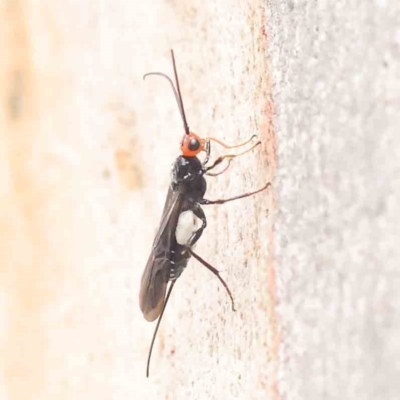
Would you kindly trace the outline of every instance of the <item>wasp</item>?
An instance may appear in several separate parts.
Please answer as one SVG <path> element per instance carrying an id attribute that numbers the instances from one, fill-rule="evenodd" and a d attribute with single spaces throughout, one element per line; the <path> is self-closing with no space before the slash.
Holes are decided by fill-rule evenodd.
<path id="1" fill-rule="evenodd" d="M 161 72 L 152 72 L 145 74 L 143 78 L 153 75 L 160 76 L 168 80 L 172 88 L 184 126 L 184 134 L 181 144 L 181 154 L 174 162 L 172 168 L 172 177 L 158 231 L 154 240 L 149 258 L 142 276 L 139 300 L 141 310 L 146 320 L 151 321 L 158 319 L 152 339 L 148 356 L 146 374 L 148 378 L 152 351 L 161 320 L 175 283 L 186 267 L 192 256 L 215 275 L 225 288 L 230 298 L 233 312 L 235 309 L 234 299 L 230 290 L 224 279 L 220 276 L 219 271 L 192 250 L 208 224 L 202 206 L 208 205 L 222 204 L 254 195 L 265 190 L 270 186 L 270 182 L 260 189 L 230 198 L 217 200 L 209 200 L 204 197 L 207 187 L 205 176 L 216 176 L 226 171 L 233 159 L 250 151 L 260 144 L 259 140 L 248 149 L 238 154 L 228 154 L 219 157 L 210 165 L 211 141 L 228 149 L 239 148 L 253 141 L 255 135 L 245 142 L 234 146 L 230 146 L 215 138 L 210 137 L 202 138 L 189 130 L 184 109 L 174 54 L 171 50 L 175 84 L 169 76 Z M 225 160 L 229 161 L 225 169 L 219 172 L 210 172 Z M 199 160 L 198 156 L 201 152 L 205 153 L 204 161 Z"/>

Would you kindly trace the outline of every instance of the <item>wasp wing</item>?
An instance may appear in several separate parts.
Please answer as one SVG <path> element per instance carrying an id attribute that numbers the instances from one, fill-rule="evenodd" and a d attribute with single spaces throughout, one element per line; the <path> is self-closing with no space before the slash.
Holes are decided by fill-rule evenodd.
<path id="1" fill-rule="evenodd" d="M 160 315 L 164 303 L 167 284 L 169 280 L 170 270 L 170 254 L 172 245 L 175 238 L 175 232 L 182 204 L 183 197 L 180 191 L 173 191 L 170 186 L 167 196 L 159 229 L 153 244 L 150 256 L 142 276 L 139 300 L 141 310 L 146 320 L 153 321 Z"/>

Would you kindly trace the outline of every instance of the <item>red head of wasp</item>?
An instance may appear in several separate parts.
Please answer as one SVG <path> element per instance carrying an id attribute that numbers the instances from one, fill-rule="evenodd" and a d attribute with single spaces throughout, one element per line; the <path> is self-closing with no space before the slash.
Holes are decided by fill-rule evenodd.
<path id="1" fill-rule="evenodd" d="M 150 256 L 142 276 L 139 300 L 141 309 L 146 320 L 151 321 L 158 319 L 151 343 L 148 357 L 146 375 L 149 376 L 149 368 L 152 351 L 157 332 L 170 295 L 177 279 L 181 274 L 192 256 L 212 272 L 218 278 L 225 288 L 231 300 L 233 310 L 235 311 L 233 297 L 227 285 L 217 270 L 193 251 L 193 247 L 201 236 L 207 224 L 202 205 L 221 204 L 231 201 L 251 196 L 268 188 L 270 183 L 258 190 L 223 200 L 208 200 L 204 198 L 207 186 L 204 175 L 215 176 L 225 171 L 229 166 L 232 159 L 254 149 L 261 142 L 257 141 L 250 149 L 238 154 L 228 154 L 217 158 L 212 164 L 208 165 L 211 149 L 210 142 L 215 142 L 228 149 L 240 147 L 252 141 L 256 136 L 252 136 L 247 142 L 238 145 L 229 146 L 217 139 L 209 137 L 204 139 L 189 130 L 184 109 L 173 50 L 171 50 L 172 61 L 174 70 L 175 84 L 166 74 L 159 72 L 153 72 L 146 74 L 144 78 L 151 75 L 158 75 L 168 80 L 173 90 L 182 119 L 185 131 L 181 144 L 181 154 L 175 161 L 172 168 L 172 179 L 167 196 L 159 228 L 152 247 Z M 229 160 L 226 168 L 217 173 L 209 172 L 225 160 Z M 201 162 L 197 155 L 201 152 L 205 152 L 205 159 Z M 169 287 L 167 293 L 167 286 L 170 281 Z M 200 220 L 201 226 L 197 225 Z"/>

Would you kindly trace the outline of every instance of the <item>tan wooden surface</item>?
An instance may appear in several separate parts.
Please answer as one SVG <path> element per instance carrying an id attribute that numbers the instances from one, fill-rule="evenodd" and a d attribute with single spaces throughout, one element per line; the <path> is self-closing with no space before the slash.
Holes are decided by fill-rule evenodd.
<path id="1" fill-rule="evenodd" d="M 55 2 L 15 0 L 0 2 L 0 83 L 1 105 L 0 128 L 0 206 L 1 212 L 0 297 L 0 399 L 14 400 L 31 399 L 92 399 L 275 398 L 279 335 L 275 323 L 275 284 L 272 245 L 273 192 L 227 205 L 206 209 L 210 221 L 197 252 L 222 271 L 236 298 L 238 312 L 232 313 L 223 287 L 203 268 L 193 260 L 176 286 L 154 350 L 150 380 L 145 378 L 145 362 L 154 325 L 145 322 L 138 307 L 139 284 L 168 188 L 170 165 L 178 154 L 182 130 L 174 99 L 167 83 L 158 78 L 142 82 L 143 73 L 156 70 L 172 73 L 168 49 L 175 49 L 190 127 L 201 136 L 215 136 L 232 144 L 257 134 L 264 144 L 255 152 L 235 161 L 227 174 L 209 181 L 209 198 L 226 197 L 263 186 L 275 174 L 275 140 L 271 126 L 273 111 L 266 54 L 263 2 L 242 3 L 225 1 L 203 3 L 176 1 L 133 2 L 120 1 Z"/>

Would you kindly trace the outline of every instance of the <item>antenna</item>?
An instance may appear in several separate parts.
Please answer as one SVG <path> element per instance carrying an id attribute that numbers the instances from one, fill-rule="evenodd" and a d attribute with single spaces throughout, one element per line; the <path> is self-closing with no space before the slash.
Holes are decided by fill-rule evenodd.
<path id="1" fill-rule="evenodd" d="M 173 65 L 174 73 L 176 84 L 177 90 L 171 78 L 167 75 L 161 72 L 151 72 L 144 75 L 143 78 L 144 80 L 148 76 L 153 75 L 157 75 L 163 77 L 168 80 L 171 85 L 175 98 L 176 99 L 181 116 L 184 126 L 185 133 L 188 134 L 190 133 L 186 118 L 180 88 L 178 77 L 175 60 L 174 53 L 171 48 L 171 53 Z"/>
<path id="2" fill-rule="evenodd" d="M 180 103 L 181 105 L 181 110 L 184 126 L 186 134 L 189 134 L 189 128 L 187 122 L 183 104 L 182 97 L 180 89 L 179 81 L 177 71 L 175 59 L 173 49 L 171 49 L 171 55 L 173 63 L 174 72 L 177 89 Z"/>

